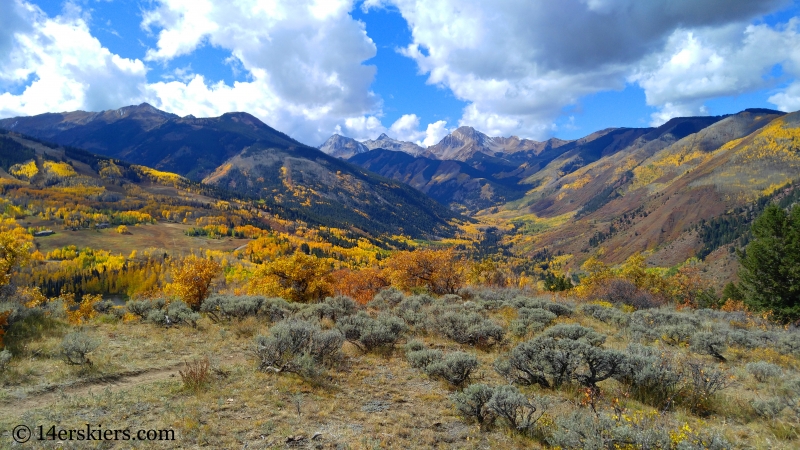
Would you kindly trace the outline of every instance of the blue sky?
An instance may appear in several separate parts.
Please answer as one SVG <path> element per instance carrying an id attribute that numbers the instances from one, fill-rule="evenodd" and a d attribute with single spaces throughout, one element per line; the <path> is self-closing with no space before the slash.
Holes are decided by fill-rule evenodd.
<path id="1" fill-rule="evenodd" d="M 675 116 L 729 114 L 751 107 L 800 110 L 800 25 L 796 0 L 651 0 L 567 0 L 559 2 L 443 0 L 435 2 L 407 0 L 326 1 L 242 0 L 5 0 L 0 9 L 0 55 L 0 117 L 57 111 L 110 109 L 145 101 L 178 115 L 212 116 L 241 109 L 306 143 L 318 145 L 334 132 L 360 139 L 374 138 L 383 131 L 395 138 L 431 145 L 459 125 L 470 125 L 490 135 L 574 139 L 606 127 L 641 127 L 657 125 Z"/>

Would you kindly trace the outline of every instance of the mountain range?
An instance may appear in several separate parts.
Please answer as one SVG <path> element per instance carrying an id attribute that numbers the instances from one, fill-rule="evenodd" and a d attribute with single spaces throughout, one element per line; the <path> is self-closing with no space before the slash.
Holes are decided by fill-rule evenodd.
<path id="1" fill-rule="evenodd" d="M 335 134 L 317 149 L 302 144 L 245 113 L 230 113 L 214 118 L 177 117 L 146 104 L 97 113 L 71 112 L 0 120 L 0 128 L 183 175 L 196 182 L 270 202 L 320 224 L 330 224 L 370 234 L 405 234 L 418 237 L 453 236 L 455 221 L 463 214 L 504 232 L 517 251 L 531 256 L 542 253 L 571 255 L 573 267 L 596 252 L 609 262 L 618 262 L 638 251 L 650 250 L 650 263 L 672 266 L 696 254 L 727 265 L 730 258 L 718 242 L 710 244 L 708 224 L 768 196 L 778 195 L 789 183 L 800 178 L 800 115 L 765 109 L 748 109 L 733 115 L 674 118 L 659 127 L 603 129 L 576 140 L 551 139 L 544 141 L 489 136 L 469 127 L 460 127 L 429 148 L 383 136 L 363 142 Z"/>
<path id="2" fill-rule="evenodd" d="M 0 128 L 65 146 L 79 148 L 101 155 L 183 176 L 191 180 L 252 198 L 261 199 L 280 208 L 283 214 L 311 222 L 375 236 L 400 234 L 430 238 L 453 235 L 454 228 L 450 223 L 457 215 L 418 191 L 404 184 L 389 180 L 303 144 L 272 128 L 247 113 L 229 113 L 213 118 L 180 117 L 159 110 L 146 103 L 111 111 L 54 113 L 0 120 Z"/>

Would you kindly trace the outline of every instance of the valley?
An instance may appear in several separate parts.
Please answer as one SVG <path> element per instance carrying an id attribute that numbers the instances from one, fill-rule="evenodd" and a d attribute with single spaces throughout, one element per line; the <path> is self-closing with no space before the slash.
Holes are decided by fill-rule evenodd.
<path id="1" fill-rule="evenodd" d="M 180 117 L 143 104 L 108 111 L 55 113 L 0 120 L 0 334 L 0 423 L 3 429 L 49 420 L 68 425 L 91 421 L 175 431 L 180 442 L 158 442 L 159 447 L 448 448 L 793 448 L 797 445 L 800 361 L 797 305 L 793 303 L 800 189 L 800 114 L 751 108 L 732 115 L 673 118 L 659 127 L 603 129 L 576 140 L 491 137 L 471 127 L 459 127 L 430 147 L 382 136 L 361 142 L 336 134 L 317 149 L 301 143 L 246 113 L 234 112 L 211 118 Z"/>

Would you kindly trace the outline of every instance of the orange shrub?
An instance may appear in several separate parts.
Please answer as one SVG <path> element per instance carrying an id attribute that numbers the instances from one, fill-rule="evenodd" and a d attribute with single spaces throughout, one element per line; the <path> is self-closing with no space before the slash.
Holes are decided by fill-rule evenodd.
<path id="1" fill-rule="evenodd" d="M 371 267 L 355 271 L 348 269 L 344 269 L 336 271 L 332 275 L 334 282 L 334 289 L 335 293 L 348 296 L 352 298 L 357 302 L 361 304 L 365 304 L 370 301 L 382 289 L 391 285 L 380 268 Z"/>
<path id="2" fill-rule="evenodd" d="M 463 286 L 466 273 L 466 264 L 452 249 L 434 250 L 427 249 L 414 251 L 401 251 L 394 254 L 389 258 L 386 264 L 386 269 L 392 284 L 404 290 L 425 289 L 434 294 L 448 294 L 455 293 Z"/>
<path id="3" fill-rule="evenodd" d="M 209 295 L 212 282 L 222 271 L 221 265 L 216 261 L 199 257 L 192 254 L 185 258 L 177 265 L 172 270 L 172 282 L 166 288 L 167 292 L 176 295 L 195 311 L 198 311 L 204 299 Z"/>

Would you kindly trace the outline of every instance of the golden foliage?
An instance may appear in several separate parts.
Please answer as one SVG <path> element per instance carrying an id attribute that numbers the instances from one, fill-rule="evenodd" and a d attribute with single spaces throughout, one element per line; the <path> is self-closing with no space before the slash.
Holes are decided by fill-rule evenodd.
<path id="1" fill-rule="evenodd" d="M 488 258 L 480 262 L 473 263 L 467 276 L 469 283 L 473 285 L 500 287 L 505 287 L 509 285 L 513 277 L 508 268 Z"/>
<path id="2" fill-rule="evenodd" d="M 131 165 L 131 169 L 136 171 L 155 182 L 165 184 L 171 184 L 177 187 L 178 186 L 188 183 L 187 179 L 174 173 L 159 171 L 148 167 L 136 165 Z"/>
<path id="3" fill-rule="evenodd" d="M 701 276 L 701 272 L 697 264 L 698 260 L 690 260 L 681 267 L 675 275 L 671 277 L 669 281 L 671 294 L 673 298 L 683 306 L 695 307 L 699 306 L 697 300 L 707 285 Z"/>
<path id="4" fill-rule="evenodd" d="M 94 305 L 102 301 L 102 295 L 98 294 L 85 294 L 80 302 L 75 301 L 75 294 L 62 292 L 60 298 L 63 302 L 63 307 L 69 323 L 74 325 L 78 325 L 93 318 L 97 315 L 97 311 L 94 309 Z"/>
<path id="5" fill-rule="evenodd" d="M 727 312 L 747 312 L 748 310 L 747 306 L 745 305 L 744 301 L 731 299 L 730 298 L 725 300 L 724 304 L 720 308 L 721 310 Z"/>
<path id="6" fill-rule="evenodd" d="M 116 231 L 117 233 L 125 235 L 126 234 L 130 234 L 130 233 L 127 226 L 125 225 L 119 225 L 116 229 Z"/>
<path id="7" fill-rule="evenodd" d="M 619 268 L 614 269 L 603 263 L 597 256 L 593 255 L 581 266 L 588 274 L 575 289 L 576 294 L 583 297 L 588 297 L 592 295 L 607 281 L 613 278 L 621 278 L 634 284 L 637 288 L 649 291 L 654 294 L 661 295 L 670 293 L 670 284 L 658 271 L 646 268 L 645 255 L 637 252 L 629 257 Z"/>
<path id="8" fill-rule="evenodd" d="M 76 176 L 77 174 L 73 167 L 67 163 L 45 160 L 43 163 L 43 167 L 45 174 L 53 175 L 64 178 Z"/>
<path id="9" fill-rule="evenodd" d="M 15 294 L 19 302 L 23 304 L 27 308 L 35 308 L 44 305 L 48 300 L 39 287 L 33 287 L 25 286 L 23 287 L 17 287 Z"/>
<path id="10" fill-rule="evenodd" d="M 664 294 L 668 292 L 669 287 L 667 281 L 656 270 L 646 269 L 646 256 L 638 252 L 629 257 L 623 264 L 618 272 L 619 276 L 635 284 L 638 288 L 647 290 L 654 294 Z"/>
<path id="11" fill-rule="evenodd" d="M 29 180 L 39 173 L 39 170 L 36 164 L 35 160 L 31 160 L 25 163 L 12 165 L 9 169 L 9 173 L 15 177 L 24 179 Z"/>
<path id="12" fill-rule="evenodd" d="M 561 190 L 575 190 L 579 189 L 583 187 L 592 181 L 593 177 L 589 173 L 585 173 L 582 177 L 578 178 L 571 183 L 567 183 L 561 186 Z"/>
<path id="13" fill-rule="evenodd" d="M 31 257 L 30 251 L 33 246 L 32 237 L 26 230 L 16 224 L 13 219 L 2 219 L 0 222 L 0 287 L 9 283 L 13 271 L 20 267 L 27 265 Z"/>
<path id="14" fill-rule="evenodd" d="M 78 186 L 58 187 L 51 188 L 55 191 L 60 192 L 71 195 L 71 196 L 87 198 L 87 197 L 100 195 L 105 192 L 105 187 L 99 186 L 87 186 L 82 185 Z"/>
<path id="15" fill-rule="evenodd" d="M 249 283 L 248 290 L 252 294 L 256 294 L 280 297 L 290 301 L 302 302 L 319 301 L 333 292 L 332 286 L 333 282 L 330 265 L 324 260 L 301 252 L 297 252 L 289 256 L 281 256 L 260 266 L 255 272 Z"/>
<path id="16" fill-rule="evenodd" d="M 349 296 L 357 302 L 361 304 L 365 304 L 374 298 L 375 295 L 382 289 L 389 286 L 390 284 L 384 273 L 378 268 L 374 267 L 370 267 L 356 271 L 349 269 L 344 269 L 336 271 L 332 275 L 334 282 L 334 292 L 338 294 Z"/>
<path id="17" fill-rule="evenodd" d="M 582 264 L 581 268 L 589 274 L 586 277 L 582 278 L 580 284 L 575 288 L 575 292 L 578 296 L 587 297 L 595 292 L 600 285 L 614 276 L 612 269 L 600 260 L 596 255 L 593 255 Z"/>
<path id="18" fill-rule="evenodd" d="M 387 261 L 386 266 L 392 284 L 404 290 L 414 290 L 423 289 L 435 294 L 448 294 L 457 292 L 459 288 L 463 286 L 466 275 L 466 263 L 451 249 L 438 250 L 427 249 L 414 251 L 401 251 L 396 253 Z"/>
<path id="19" fill-rule="evenodd" d="M 168 284 L 166 288 L 167 292 L 178 297 L 194 310 L 199 310 L 202 303 L 209 294 L 212 282 L 221 272 L 222 268 L 220 264 L 213 260 L 199 257 L 192 254 L 183 259 L 180 263 L 173 267 L 172 272 L 172 283 Z"/>
<path id="20" fill-rule="evenodd" d="M 105 161 L 100 161 L 100 166 L 99 175 L 103 178 L 108 178 L 113 179 L 122 177 L 122 173 L 119 167 L 111 160 Z"/>

